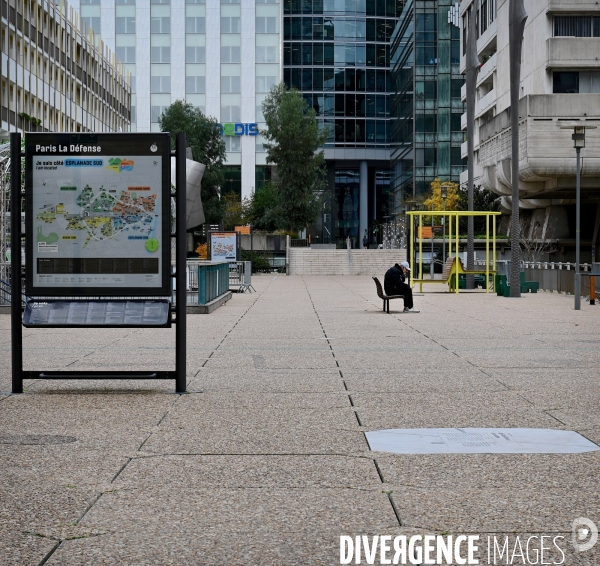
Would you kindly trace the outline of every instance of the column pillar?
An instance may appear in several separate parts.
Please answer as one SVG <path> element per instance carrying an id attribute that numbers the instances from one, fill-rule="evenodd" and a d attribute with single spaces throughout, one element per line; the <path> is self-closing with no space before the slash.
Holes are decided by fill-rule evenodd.
<path id="1" fill-rule="evenodd" d="M 365 232 L 368 228 L 368 165 L 366 160 L 360 162 L 360 187 L 359 210 L 359 232 L 357 240 L 357 247 L 362 249 L 362 242 Z"/>

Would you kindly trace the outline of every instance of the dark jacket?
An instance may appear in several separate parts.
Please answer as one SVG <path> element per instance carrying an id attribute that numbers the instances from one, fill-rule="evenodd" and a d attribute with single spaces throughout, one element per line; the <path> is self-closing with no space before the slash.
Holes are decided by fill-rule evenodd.
<path id="1" fill-rule="evenodd" d="M 405 275 L 403 271 L 399 265 L 396 264 L 388 270 L 385 275 L 384 280 L 384 290 L 387 295 L 402 294 L 402 293 L 397 292 L 401 284 L 405 282 Z"/>

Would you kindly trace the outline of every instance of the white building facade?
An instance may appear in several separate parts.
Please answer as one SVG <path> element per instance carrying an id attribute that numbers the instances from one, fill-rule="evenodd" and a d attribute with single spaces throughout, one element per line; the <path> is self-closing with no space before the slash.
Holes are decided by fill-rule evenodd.
<path id="1" fill-rule="evenodd" d="M 1 0 L 0 5 L 0 77 L 0 115 L 1 119 L 0 134 L 4 138 L 12 131 L 125 131 L 129 130 L 131 94 L 127 70 L 116 60 L 115 55 L 106 45 L 87 33 L 76 12 L 65 1 L 57 5 L 39 0 Z"/>
<path id="2" fill-rule="evenodd" d="M 132 131 L 158 131 L 158 118 L 165 108 L 177 100 L 184 100 L 198 107 L 208 116 L 215 117 L 224 127 L 223 135 L 227 151 L 226 181 L 223 192 L 236 191 L 243 197 L 249 196 L 268 174 L 262 140 L 253 124 L 264 127 L 260 106 L 272 86 L 281 81 L 281 6 L 278 0 L 75 0 L 82 18 L 120 58 L 133 76 L 132 91 Z"/>
<path id="3" fill-rule="evenodd" d="M 588 0 L 527 0 L 525 5 L 528 16 L 524 32 L 519 111 L 520 123 L 520 208 L 533 210 L 543 231 L 554 225 L 554 237 L 575 237 L 569 227 L 570 210 L 575 194 L 576 159 L 571 136 L 574 131 L 560 128 L 575 122 L 600 127 L 600 5 Z M 478 27 L 477 50 L 481 64 L 477 81 L 475 139 L 475 183 L 502 195 L 502 208 L 507 213 L 511 208 L 511 153 L 508 9 L 508 0 L 465 0 L 459 5 L 462 19 L 461 70 L 465 69 L 465 46 L 467 17 L 476 12 Z M 600 129 L 586 130 L 586 147 L 582 151 L 582 196 L 584 203 L 597 203 L 600 186 Z M 590 217 L 589 237 L 597 240 L 600 215 L 592 204 L 595 220 Z M 467 172 L 461 174 L 461 183 L 467 183 Z M 466 141 L 462 147 L 462 156 L 466 158 Z M 466 126 L 466 113 L 462 118 L 463 130 Z"/>

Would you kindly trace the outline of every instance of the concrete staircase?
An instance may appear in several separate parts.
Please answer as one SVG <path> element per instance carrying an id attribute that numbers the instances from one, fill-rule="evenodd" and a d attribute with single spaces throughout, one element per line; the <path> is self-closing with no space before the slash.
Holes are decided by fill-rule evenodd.
<path id="1" fill-rule="evenodd" d="M 386 271 L 394 264 L 406 260 L 406 249 L 382 249 L 368 250 L 362 249 L 338 250 L 315 250 L 308 248 L 289 248 L 289 275 L 377 275 L 381 280 Z"/>

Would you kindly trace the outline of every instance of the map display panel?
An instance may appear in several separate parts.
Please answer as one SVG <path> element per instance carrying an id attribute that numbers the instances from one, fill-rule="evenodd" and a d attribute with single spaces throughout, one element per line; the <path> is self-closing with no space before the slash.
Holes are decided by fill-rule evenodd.
<path id="1" fill-rule="evenodd" d="M 35 144 L 35 152 L 28 160 L 29 185 L 28 214 L 28 232 L 31 287 L 38 291 L 62 290 L 69 294 L 75 289 L 85 289 L 87 293 L 115 294 L 120 291 L 141 290 L 146 294 L 164 292 L 166 261 L 163 246 L 169 244 L 168 225 L 165 231 L 164 213 L 169 214 L 171 201 L 165 197 L 163 169 L 170 166 L 170 159 L 162 155 L 158 145 L 149 138 L 143 144 L 117 144 L 114 135 L 99 135 L 90 144 Z M 78 154 L 71 154 L 73 148 L 81 150 Z"/>
<path id="2" fill-rule="evenodd" d="M 51 301 L 40 302 L 28 301 L 26 305 L 23 321 L 25 327 L 82 327 L 91 326 L 130 327 L 166 326 L 169 324 L 170 304 L 168 300 L 104 301 Z"/>

